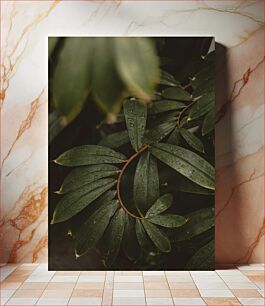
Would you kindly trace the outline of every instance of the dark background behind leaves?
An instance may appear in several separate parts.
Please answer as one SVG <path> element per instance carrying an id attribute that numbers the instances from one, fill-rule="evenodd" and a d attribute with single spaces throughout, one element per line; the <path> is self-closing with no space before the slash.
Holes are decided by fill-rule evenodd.
<path id="1" fill-rule="evenodd" d="M 197 269 L 213 269 L 214 265 L 213 249 L 214 227 L 205 225 L 206 230 L 202 227 L 205 219 L 213 225 L 213 215 L 214 199 L 213 195 L 204 195 L 179 192 L 170 184 L 159 189 L 161 194 L 169 192 L 174 194 L 173 212 L 182 215 L 188 214 L 201 209 L 201 215 L 206 217 L 193 226 L 199 229 L 197 235 L 191 239 L 181 241 L 177 238 L 182 234 L 176 235 L 176 230 L 167 229 L 167 233 L 172 242 L 172 252 L 168 254 L 146 253 L 141 260 L 133 265 L 121 251 L 113 269 L 118 270 L 158 270 L 162 269 L 173 270 L 182 270 L 190 258 L 199 251 L 211 248 L 209 261 L 205 260 L 205 266 L 196 263 Z M 49 220 L 51 220 L 54 209 L 60 197 L 52 192 L 58 190 L 69 169 L 64 167 L 60 167 L 51 162 L 65 151 L 77 145 L 98 143 L 101 138 L 102 129 L 96 128 L 101 121 L 105 119 L 105 115 L 97 106 L 92 95 L 88 95 L 82 110 L 73 121 L 63 128 L 59 125 L 59 134 L 50 142 L 49 153 Z M 53 270 L 100 270 L 105 269 L 101 261 L 100 255 L 97 250 L 91 250 L 85 255 L 76 260 L 74 252 L 74 244 L 72 238 L 67 234 L 70 227 L 74 230 L 75 226 L 82 224 L 93 209 L 93 205 L 66 222 L 57 224 L 49 227 L 49 268 Z M 194 68 L 191 64 L 199 60 L 201 56 L 207 54 L 212 38 L 201 38 L 153 38 L 163 70 L 172 74 L 179 81 L 184 81 L 187 70 Z M 67 38 L 53 38 L 53 42 L 49 42 L 49 48 L 55 41 L 54 48 L 50 48 L 49 67 L 49 114 L 53 113 L 54 109 L 51 102 L 53 91 L 51 83 L 60 52 Z M 127 199 L 131 199 L 132 189 L 127 187 L 132 185 L 133 177 L 131 173 L 136 166 L 136 161 L 130 167 L 130 171 L 126 172 L 122 186 L 123 192 Z M 204 146 L 207 153 L 207 158 L 213 165 L 214 159 L 213 134 L 204 139 Z M 165 182 L 170 170 L 159 162 L 160 180 L 163 185 L 163 174 L 165 174 Z M 126 145 L 121 147 L 121 152 L 128 156 L 132 153 Z M 180 175 L 175 172 L 172 180 L 176 185 L 180 180 Z M 108 125 L 103 131 L 107 133 L 114 132 L 116 128 Z M 126 200 L 127 207 L 132 209 L 132 203 Z M 53 125 L 58 124 L 55 119 Z M 54 120 L 50 115 L 50 121 Z M 50 136 L 53 130 L 49 130 Z"/>

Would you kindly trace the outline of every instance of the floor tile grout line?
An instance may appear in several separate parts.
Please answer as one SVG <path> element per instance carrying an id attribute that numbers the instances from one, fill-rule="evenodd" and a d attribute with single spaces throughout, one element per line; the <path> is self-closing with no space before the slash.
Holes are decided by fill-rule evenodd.
<path id="1" fill-rule="evenodd" d="M 113 305 L 114 292 L 115 278 L 115 271 L 113 271 L 112 276 L 112 286 L 111 301 L 111 305 Z"/>
<path id="2" fill-rule="evenodd" d="M 194 278 L 190 270 L 189 272 L 191 277 L 199 293 L 201 298 L 206 304 L 207 305 L 208 305 L 207 302 L 204 297 L 202 297 L 199 287 L 198 287 Z M 215 275 L 219 276 L 216 272 L 214 269 L 214 271 Z M 224 285 L 228 288 L 229 292 L 230 290 L 226 284 Z M 225 283 L 222 278 L 221 280 Z"/>
<path id="3" fill-rule="evenodd" d="M 145 305 L 147 305 L 147 301 L 146 292 L 145 286 L 144 273 L 143 272 L 145 271 L 141 271 L 143 285 L 144 295 Z"/>
<path id="4" fill-rule="evenodd" d="M 112 296 L 112 300 L 111 305 L 113 305 L 114 293 L 115 280 L 116 272 L 118 271 L 113 271 L 113 283 Z"/>
<path id="5" fill-rule="evenodd" d="M 72 296 L 72 294 L 74 289 L 73 288 L 70 296 L 69 296 L 67 301 L 67 305 L 69 305 L 70 300 Z"/>
<path id="6" fill-rule="evenodd" d="M 239 297 L 236 297 L 232 291 L 232 289 L 230 289 L 226 283 L 226 282 L 222 277 L 220 274 L 215 271 L 215 272 L 221 279 L 225 284 L 228 289 L 233 295 L 234 297 L 232 298 L 234 298 L 238 301 L 241 306 L 242 304 L 238 298 Z M 202 297 L 202 298 L 206 304 L 207 304 L 206 300 Z M 238 271 L 239 270 L 236 266 L 236 270 Z"/>
<path id="7" fill-rule="evenodd" d="M 24 290 L 19 288 L 21 288 L 21 286 L 26 282 L 24 281 L 23 281 L 18 288 L 16 288 L 12 294 L 7 300 L 4 304 L 5 306 L 14 295 L 18 290 Z M 40 264 L 36 264 L 36 267 L 32 270 L 30 274 L 27 278 L 26 281 L 28 278 L 29 277 L 30 277 L 33 272 L 40 266 Z M 23 266 L 20 264 L 19 263 L 16 267 L 7 277 L 13 273 L 19 268 L 17 267 L 19 267 Z M 43 289 L 42 294 L 43 292 L 46 289 Z M 35 306 L 37 303 L 36 301 Z M 31 290 L 33 289 L 28 289 Z M 47 284 L 48 286 L 48 283 Z"/>
<path id="8" fill-rule="evenodd" d="M 230 291 L 234 296 L 238 302 L 242 305 L 239 299 L 232 291 L 233 290 L 237 290 L 235 289 L 230 289 L 227 284 L 226 281 L 221 277 L 223 276 L 217 273 L 219 276 L 223 281 L 226 285 Z M 236 270 L 240 272 L 241 274 L 245 276 L 243 272 L 240 271 L 236 265 L 235 266 Z M 252 284 L 254 283 L 250 281 Z"/>
<path id="9" fill-rule="evenodd" d="M 105 290 L 106 284 L 106 280 L 108 271 L 105 272 L 104 285 L 101 298 L 101 305 L 103 305 L 103 301 Z"/>
<path id="10" fill-rule="evenodd" d="M 166 280 L 169 290 L 173 305 L 175 305 L 174 299 L 172 294 L 171 289 L 169 285 L 168 279 L 166 274 L 164 270 L 164 273 Z"/>
<path id="11" fill-rule="evenodd" d="M 243 305 L 240 301 L 238 297 L 234 295 L 235 294 L 231 291 L 233 290 L 229 288 L 229 289 L 235 297 L 238 302 L 242 305 Z M 239 267 L 235 266 L 237 271 L 241 272 L 243 274 L 238 268 Z M 222 278 L 221 275 L 220 277 Z M 224 279 L 223 281 L 225 282 Z"/>
<path id="12" fill-rule="evenodd" d="M 79 278 L 81 274 L 81 273 L 79 270 L 80 273 L 79 273 L 77 278 L 75 282 L 75 284 L 71 290 L 72 290 L 71 294 L 68 300 L 67 305 L 69 305 L 69 303 L 72 297 L 74 291 L 77 285 Z"/>
<path id="13" fill-rule="evenodd" d="M 216 277 L 223 282 L 228 289 L 223 289 L 232 293 L 233 297 L 230 297 L 236 300 L 241 306 L 242 304 L 239 298 L 233 293 L 233 289 L 230 289 L 227 284 L 224 278 L 225 278 L 223 274 L 223 276 L 216 271 L 214 271 L 214 276 L 218 276 Z M 30 270 L 30 273 L 26 279 L 20 283 L 20 284 L 17 289 L 11 289 L 14 291 L 12 294 L 5 302 L 5 305 L 11 299 L 18 290 L 22 290 L 22 285 L 26 283 L 26 281 L 32 274 L 36 270 L 39 265 L 34 268 L 36 269 Z M 207 305 L 206 301 L 208 297 L 202 297 L 199 289 L 195 280 L 195 273 L 193 277 L 191 271 L 187 271 L 192 280 L 200 294 L 200 296 Z M 67 298 L 68 302 L 66 303 L 69 305 L 70 300 L 72 296 L 74 288 L 76 288 L 77 283 L 80 277 L 81 273 L 82 272 L 78 271 L 78 276 L 71 291 L 72 291 L 70 297 Z M 104 291 L 106 288 L 106 283 L 108 271 L 107 270 L 104 274 L 104 283 L 103 294 L 101 304 L 102 306 L 103 302 Z M 169 284 L 169 280 L 165 271 L 163 271 L 163 277 L 166 277 L 166 281 L 168 285 L 171 297 L 172 298 L 174 304 L 174 300 Z M 112 271 L 112 281 L 111 285 L 112 300 L 113 302 L 114 283 L 114 279 L 115 271 Z M 46 286 L 41 289 L 40 290 L 42 295 L 43 293 L 47 288 L 54 276 L 55 275 L 53 275 L 48 282 L 45 282 Z M 143 285 L 145 284 L 144 271 L 139 272 L 141 273 Z M 146 289 L 144 285 L 144 287 L 145 302 L 147 306 L 147 303 Z M 17 265 L 15 270 L 11 272 L 10 275 L 16 271 L 21 266 Z M 253 290 L 258 291 L 262 291 L 262 289 L 260 289 L 258 285 L 256 285 L 256 289 Z M 244 273 L 237 268 L 235 270 L 239 271 L 241 274 L 247 277 Z M 37 298 L 35 304 L 39 304 L 38 303 L 40 299 L 41 297 Z M 250 279 L 249 280 L 250 283 L 255 284 L 255 282 Z M 263 299 L 264 301 L 264 297 L 256 297 L 259 299 Z M 26 290 L 32 290 L 30 289 L 23 289 Z M 221 290 L 219 289 L 212 289 L 215 290 Z M 200 279 L 200 277 L 197 278 Z M 8 289 L 6 290 L 12 290 Z M 219 297 L 214 297 L 217 298 Z"/>

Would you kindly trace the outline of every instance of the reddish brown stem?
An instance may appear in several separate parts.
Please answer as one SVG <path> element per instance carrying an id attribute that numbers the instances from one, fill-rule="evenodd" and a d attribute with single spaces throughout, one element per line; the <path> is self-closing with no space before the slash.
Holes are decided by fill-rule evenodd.
<path id="1" fill-rule="evenodd" d="M 181 86 L 183 90 L 184 89 L 185 91 L 185 89 L 190 87 L 192 84 L 190 83 L 186 84 L 185 86 Z"/>
<path id="2" fill-rule="evenodd" d="M 120 185 L 122 176 L 124 173 L 126 169 L 133 159 L 140 155 L 140 154 L 148 148 L 148 145 L 144 145 L 141 149 L 134 154 L 126 161 L 121 170 L 118 177 L 117 182 L 116 189 L 117 191 L 117 195 L 120 205 L 125 212 L 132 217 L 141 220 L 145 218 L 143 217 L 141 217 L 134 214 L 129 211 L 124 204 L 121 197 L 120 190 Z"/>
<path id="3" fill-rule="evenodd" d="M 181 118 L 186 111 L 198 100 L 194 100 L 196 101 L 193 101 L 188 105 L 180 112 L 178 117 L 177 118 L 177 125 L 180 126 L 180 124 Z"/>

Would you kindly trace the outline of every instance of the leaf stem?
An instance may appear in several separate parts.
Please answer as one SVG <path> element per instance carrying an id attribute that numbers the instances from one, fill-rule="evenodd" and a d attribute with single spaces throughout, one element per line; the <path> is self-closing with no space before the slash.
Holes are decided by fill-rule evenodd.
<path id="1" fill-rule="evenodd" d="M 193 84 L 189 83 L 183 86 L 182 87 L 181 85 L 182 89 L 184 89 L 184 90 L 188 88 Z"/>
<path id="2" fill-rule="evenodd" d="M 177 118 L 177 124 L 179 128 L 181 120 L 181 119 L 184 113 L 198 100 L 195 100 L 193 101 L 188 105 L 180 112 L 178 117 Z"/>
<path id="3" fill-rule="evenodd" d="M 138 156 L 144 151 L 148 148 L 148 145 L 144 145 L 140 150 L 135 153 L 127 160 L 126 161 L 121 170 L 118 177 L 117 182 L 116 188 L 117 192 L 117 195 L 120 205 L 125 212 L 132 217 L 141 220 L 145 218 L 143 217 L 141 217 L 134 214 L 129 211 L 124 204 L 121 197 L 120 188 L 121 178 L 129 164 Z"/>

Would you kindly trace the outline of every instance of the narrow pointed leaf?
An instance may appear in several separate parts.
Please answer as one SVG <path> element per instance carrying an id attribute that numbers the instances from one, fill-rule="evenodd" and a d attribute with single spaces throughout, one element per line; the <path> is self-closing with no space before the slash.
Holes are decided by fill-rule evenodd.
<path id="1" fill-rule="evenodd" d="M 161 85 L 170 86 L 179 86 L 180 84 L 180 82 L 175 79 L 174 76 L 165 71 L 161 71 L 161 76 L 160 83 Z"/>
<path id="2" fill-rule="evenodd" d="M 189 120 L 193 120 L 202 116 L 209 112 L 214 106 L 215 98 L 215 93 L 213 92 L 209 92 L 204 94 L 203 94 L 201 98 L 190 108 L 189 116 Z"/>
<path id="3" fill-rule="evenodd" d="M 123 237 L 125 222 L 125 214 L 124 210 L 121 208 L 117 210 L 115 214 L 112 218 L 104 234 L 103 239 L 105 245 L 104 248 L 106 251 L 103 256 L 105 264 L 107 267 L 111 267 L 112 265 L 115 261 L 119 253 L 121 244 Z"/>
<path id="4" fill-rule="evenodd" d="M 162 92 L 162 96 L 166 99 L 181 101 L 189 101 L 191 100 L 191 96 L 188 92 L 183 89 L 179 87 L 171 87 L 166 89 Z"/>
<path id="5" fill-rule="evenodd" d="M 214 78 L 212 79 L 211 79 L 207 82 L 203 83 L 199 86 L 195 88 L 193 93 L 193 97 L 196 97 L 204 95 L 210 93 L 215 94 L 215 82 Z"/>
<path id="6" fill-rule="evenodd" d="M 215 172 L 214 167 L 205 160 L 198 155 L 193 152 L 178 146 L 173 145 L 169 144 L 162 143 L 158 144 L 153 144 L 151 148 L 151 153 L 160 160 L 192 181 L 203 187 L 210 189 L 215 189 Z"/>
<path id="7" fill-rule="evenodd" d="M 211 208 L 203 208 L 190 213 L 185 216 L 188 220 L 188 221 L 179 231 L 177 235 L 177 241 L 181 241 L 193 238 L 193 237 L 198 235 L 208 230 L 214 226 L 214 210 Z"/>
<path id="8" fill-rule="evenodd" d="M 109 164 L 101 164 L 97 165 L 93 165 L 76 168 L 70 172 L 63 182 L 63 183 L 58 193 L 62 194 L 74 190 L 87 184 L 95 181 L 102 178 L 107 177 L 113 176 L 117 175 L 120 170 L 116 166 Z"/>
<path id="9" fill-rule="evenodd" d="M 121 104 L 122 95 L 124 86 L 119 76 L 115 66 L 114 41 L 116 39 L 109 37 L 96 37 L 93 42 L 95 51 L 93 55 L 93 75 L 92 81 L 93 91 L 93 95 L 98 106 L 105 112 L 116 112 L 120 110 Z"/>
<path id="10" fill-rule="evenodd" d="M 159 196 L 159 179 L 157 165 L 156 160 L 151 156 L 149 151 L 144 151 L 141 155 L 137 165 L 135 173 L 133 190 L 135 206 L 144 214 L 151 206 Z"/>
<path id="11" fill-rule="evenodd" d="M 147 114 L 147 110 L 146 106 L 136 101 L 132 100 L 126 100 L 124 104 L 124 112 L 126 123 L 127 128 L 130 140 L 133 148 L 137 151 L 142 147 L 142 138 L 144 134 L 146 124 Z"/>
<path id="12" fill-rule="evenodd" d="M 179 116 L 179 111 L 170 111 L 169 113 L 163 114 L 162 114 L 153 121 L 152 124 L 151 128 L 155 127 L 163 123 L 169 122 L 174 123 L 175 123 L 176 126 L 176 121 L 178 114 Z"/>
<path id="13" fill-rule="evenodd" d="M 205 116 L 202 127 L 202 134 L 203 136 L 206 135 L 214 129 L 215 110 L 213 109 L 215 108 L 211 109 L 207 115 Z"/>
<path id="14" fill-rule="evenodd" d="M 178 72 L 177 71 L 177 75 L 178 79 L 182 82 L 185 82 L 188 78 L 189 80 L 191 79 L 202 69 L 204 61 L 201 59 L 197 59 L 192 61 L 191 61 L 182 69 Z"/>
<path id="15" fill-rule="evenodd" d="M 70 220 L 69 231 L 68 231 L 71 236 L 75 239 L 77 234 L 80 229 L 81 224 L 82 224 L 97 210 L 101 207 L 111 202 L 114 198 L 116 194 L 116 190 L 108 190 L 108 191 L 104 193 L 100 196 L 92 203 L 86 209 L 82 215 L 80 213 L 80 219 L 78 219 L 74 218 Z"/>
<path id="16" fill-rule="evenodd" d="M 133 260 L 137 259 L 138 258 L 140 254 L 139 243 L 138 244 L 135 228 L 135 219 L 126 214 L 125 217 L 125 223 L 124 234 L 122 242 L 122 245 L 123 251 L 128 258 L 128 259 Z"/>
<path id="17" fill-rule="evenodd" d="M 161 124 L 151 128 L 146 134 L 144 138 L 144 142 L 145 144 L 149 144 L 158 142 L 162 140 L 176 127 L 176 123 L 174 121 L 172 122 L 165 122 Z"/>
<path id="18" fill-rule="evenodd" d="M 107 178 L 105 179 L 101 179 L 89 184 L 82 187 L 72 192 L 67 193 L 58 203 L 54 211 L 52 223 L 57 223 L 65 221 L 69 219 L 78 213 L 95 200 L 101 195 L 115 185 L 116 180 L 111 178 Z"/>
<path id="19" fill-rule="evenodd" d="M 148 114 L 151 115 L 157 114 L 173 110 L 178 110 L 184 108 L 186 105 L 184 103 L 176 101 L 168 100 L 161 100 L 159 101 L 153 102 L 148 108 Z"/>
<path id="20" fill-rule="evenodd" d="M 201 141 L 201 140 L 188 130 L 183 128 L 180 128 L 180 133 L 181 135 L 190 146 L 191 147 L 196 150 L 200 152 L 204 152 L 204 147 L 202 142 Z"/>
<path id="21" fill-rule="evenodd" d="M 58 59 L 58 63 L 55 69 L 52 81 L 53 97 L 53 105 L 60 115 L 64 117 L 65 124 L 70 122 L 79 114 L 82 109 L 90 91 L 91 83 L 91 55 L 93 51 L 92 48 L 93 44 L 90 38 L 72 37 L 70 38 L 66 38 Z"/>
<path id="22" fill-rule="evenodd" d="M 170 242 L 167 236 L 154 225 L 146 220 L 142 220 L 141 222 L 146 232 L 150 238 L 159 250 L 163 252 L 169 252 L 171 251 L 171 247 Z"/>
<path id="23" fill-rule="evenodd" d="M 146 213 L 146 218 L 150 218 L 159 214 L 165 211 L 172 205 L 173 197 L 171 194 L 164 194 L 164 195 L 158 198 Z"/>
<path id="24" fill-rule="evenodd" d="M 124 131 L 118 132 L 110 134 L 104 137 L 98 144 L 99 145 L 108 147 L 114 149 L 121 147 L 121 146 L 130 142 L 130 140 L 127 129 Z"/>
<path id="25" fill-rule="evenodd" d="M 206 85 L 210 83 L 214 80 L 214 62 L 210 63 L 206 63 L 202 69 L 191 79 L 192 86 L 194 89 L 201 88 Z"/>
<path id="26" fill-rule="evenodd" d="M 115 213 L 119 206 L 117 200 L 106 203 L 91 215 L 87 221 L 83 224 L 79 231 L 77 235 L 76 246 L 76 254 L 78 257 L 86 253 L 89 249 L 93 248 L 102 236 L 105 230 L 108 225 L 111 218 Z"/>
<path id="27" fill-rule="evenodd" d="M 168 138 L 167 141 L 167 143 L 175 145 L 179 145 L 180 143 L 180 137 L 181 139 L 179 129 L 180 128 L 176 127 L 175 128 Z"/>
<path id="28" fill-rule="evenodd" d="M 121 78 L 126 85 L 129 90 L 137 97 L 146 101 L 150 101 L 154 90 L 156 85 L 159 81 L 160 77 L 159 60 L 156 54 L 155 47 L 151 39 L 142 37 L 132 37 L 124 38 L 118 37 L 115 41 L 116 63 L 119 74 Z"/>
<path id="29" fill-rule="evenodd" d="M 174 227 L 174 228 L 182 226 L 187 222 L 187 219 L 184 217 L 179 215 L 169 214 L 165 214 L 163 215 L 159 215 L 153 216 L 148 218 L 148 221 L 157 225 L 170 228 Z"/>
<path id="30" fill-rule="evenodd" d="M 207 244 L 201 248 L 190 258 L 185 267 L 186 270 L 214 270 L 215 268 L 215 244 L 214 239 Z"/>
<path id="31" fill-rule="evenodd" d="M 146 232 L 140 220 L 138 219 L 136 220 L 135 229 L 136 235 L 138 242 L 142 249 L 146 250 L 150 249 L 150 244 L 151 246 L 152 242 Z"/>
<path id="32" fill-rule="evenodd" d="M 77 166 L 90 165 L 102 163 L 122 163 L 127 159 L 124 155 L 106 147 L 95 145 L 81 145 L 83 146 L 78 146 L 71 149 L 65 152 L 58 157 L 55 161 L 58 164 L 65 166 L 73 167 Z"/>
<path id="33" fill-rule="evenodd" d="M 169 190 L 177 190 L 182 192 L 195 194 L 208 195 L 214 195 L 214 191 L 213 190 L 204 188 L 184 177 L 182 178 L 184 179 L 180 180 L 176 185 L 174 182 L 174 187 L 171 187 L 173 188 Z"/>

